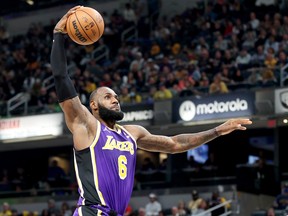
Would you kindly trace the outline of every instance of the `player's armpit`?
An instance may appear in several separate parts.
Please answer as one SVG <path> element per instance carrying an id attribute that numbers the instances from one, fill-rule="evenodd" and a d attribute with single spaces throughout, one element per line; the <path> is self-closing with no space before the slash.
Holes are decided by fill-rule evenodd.
<path id="1" fill-rule="evenodd" d="M 87 124 L 90 120 L 88 120 L 92 118 L 94 121 L 95 119 L 88 109 L 82 104 L 79 98 L 80 97 L 76 97 L 71 99 L 63 101 L 60 105 L 64 113 L 67 126 L 72 133 L 73 133 L 76 125 L 76 128 L 78 124 Z"/>

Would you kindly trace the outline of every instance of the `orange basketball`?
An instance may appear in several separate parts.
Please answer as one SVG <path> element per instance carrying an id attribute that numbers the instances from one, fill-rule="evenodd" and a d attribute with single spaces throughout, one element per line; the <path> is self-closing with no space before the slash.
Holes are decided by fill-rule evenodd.
<path id="1" fill-rule="evenodd" d="M 104 31 L 104 22 L 103 18 L 100 13 L 96 10 L 90 7 L 81 7 L 68 17 L 66 25 L 67 32 L 70 38 L 76 43 L 82 45 L 89 45 L 94 43 L 99 40 L 102 35 Z"/>

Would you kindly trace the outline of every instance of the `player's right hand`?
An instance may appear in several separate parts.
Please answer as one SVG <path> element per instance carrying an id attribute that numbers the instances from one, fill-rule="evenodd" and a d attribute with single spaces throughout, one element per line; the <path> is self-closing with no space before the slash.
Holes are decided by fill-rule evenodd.
<path id="1" fill-rule="evenodd" d="M 77 6 L 76 6 L 70 9 L 58 22 L 54 28 L 53 33 L 60 33 L 58 32 L 65 34 L 67 33 L 66 26 L 67 19 L 71 14 L 75 13 L 75 11 L 81 7 L 84 7 L 79 5 Z"/>

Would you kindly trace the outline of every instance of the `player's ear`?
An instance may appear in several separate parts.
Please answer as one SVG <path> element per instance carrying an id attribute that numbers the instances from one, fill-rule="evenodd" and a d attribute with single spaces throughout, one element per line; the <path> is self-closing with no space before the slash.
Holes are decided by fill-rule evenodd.
<path id="1" fill-rule="evenodd" d="M 90 101 L 90 106 L 92 110 L 98 110 L 98 104 L 93 100 Z"/>

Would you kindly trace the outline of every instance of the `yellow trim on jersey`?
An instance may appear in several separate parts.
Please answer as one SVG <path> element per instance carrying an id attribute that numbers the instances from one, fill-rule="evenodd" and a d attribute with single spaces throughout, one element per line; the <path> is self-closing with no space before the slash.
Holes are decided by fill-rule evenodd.
<path id="1" fill-rule="evenodd" d="M 102 205 L 105 205 L 105 201 L 103 197 L 102 193 L 99 188 L 98 179 L 97 169 L 96 160 L 94 149 L 98 141 L 100 134 L 101 130 L 101 126 L 100 121 L 97 121 L 97 130 L 95 138 L 93 142 L 90 147 L 91 159 L 93 168 L 94 178 L 94 183 Z M 99 209 L 99 213 L 101 214 L 101 212 Z"/>
<path id="2" fill-rule="evenodd" d="M 117 124 L 117 125 L 121 131 L 122 130 L 125 131 L 130 137 L 134 142 L 136 146 L 136 148 L 137 150 L 137 143 L 133 136 L 122 126 Z M 136 151 L 136 150 L 135 150 L 135 151 Z"/>
<path id="3" fill-rule="evenodd" d="M 82 206 L 81 205 L 78 209 L 78 212 L 79 216 L 83 216 L 82 210 Z"/>
<path id="4" fill-rule="evenodd" d="M 74 164 L 76 176 L 77 182 L 80 190 L 80 194 L 83 199 L 82 201 L 82 205 L 86 204 L 85 203 L 84 192 L 81 180 L 80 180 L 78 168 L 76 160 L 75 149 L 73 149 L 74 157 Z"/>

